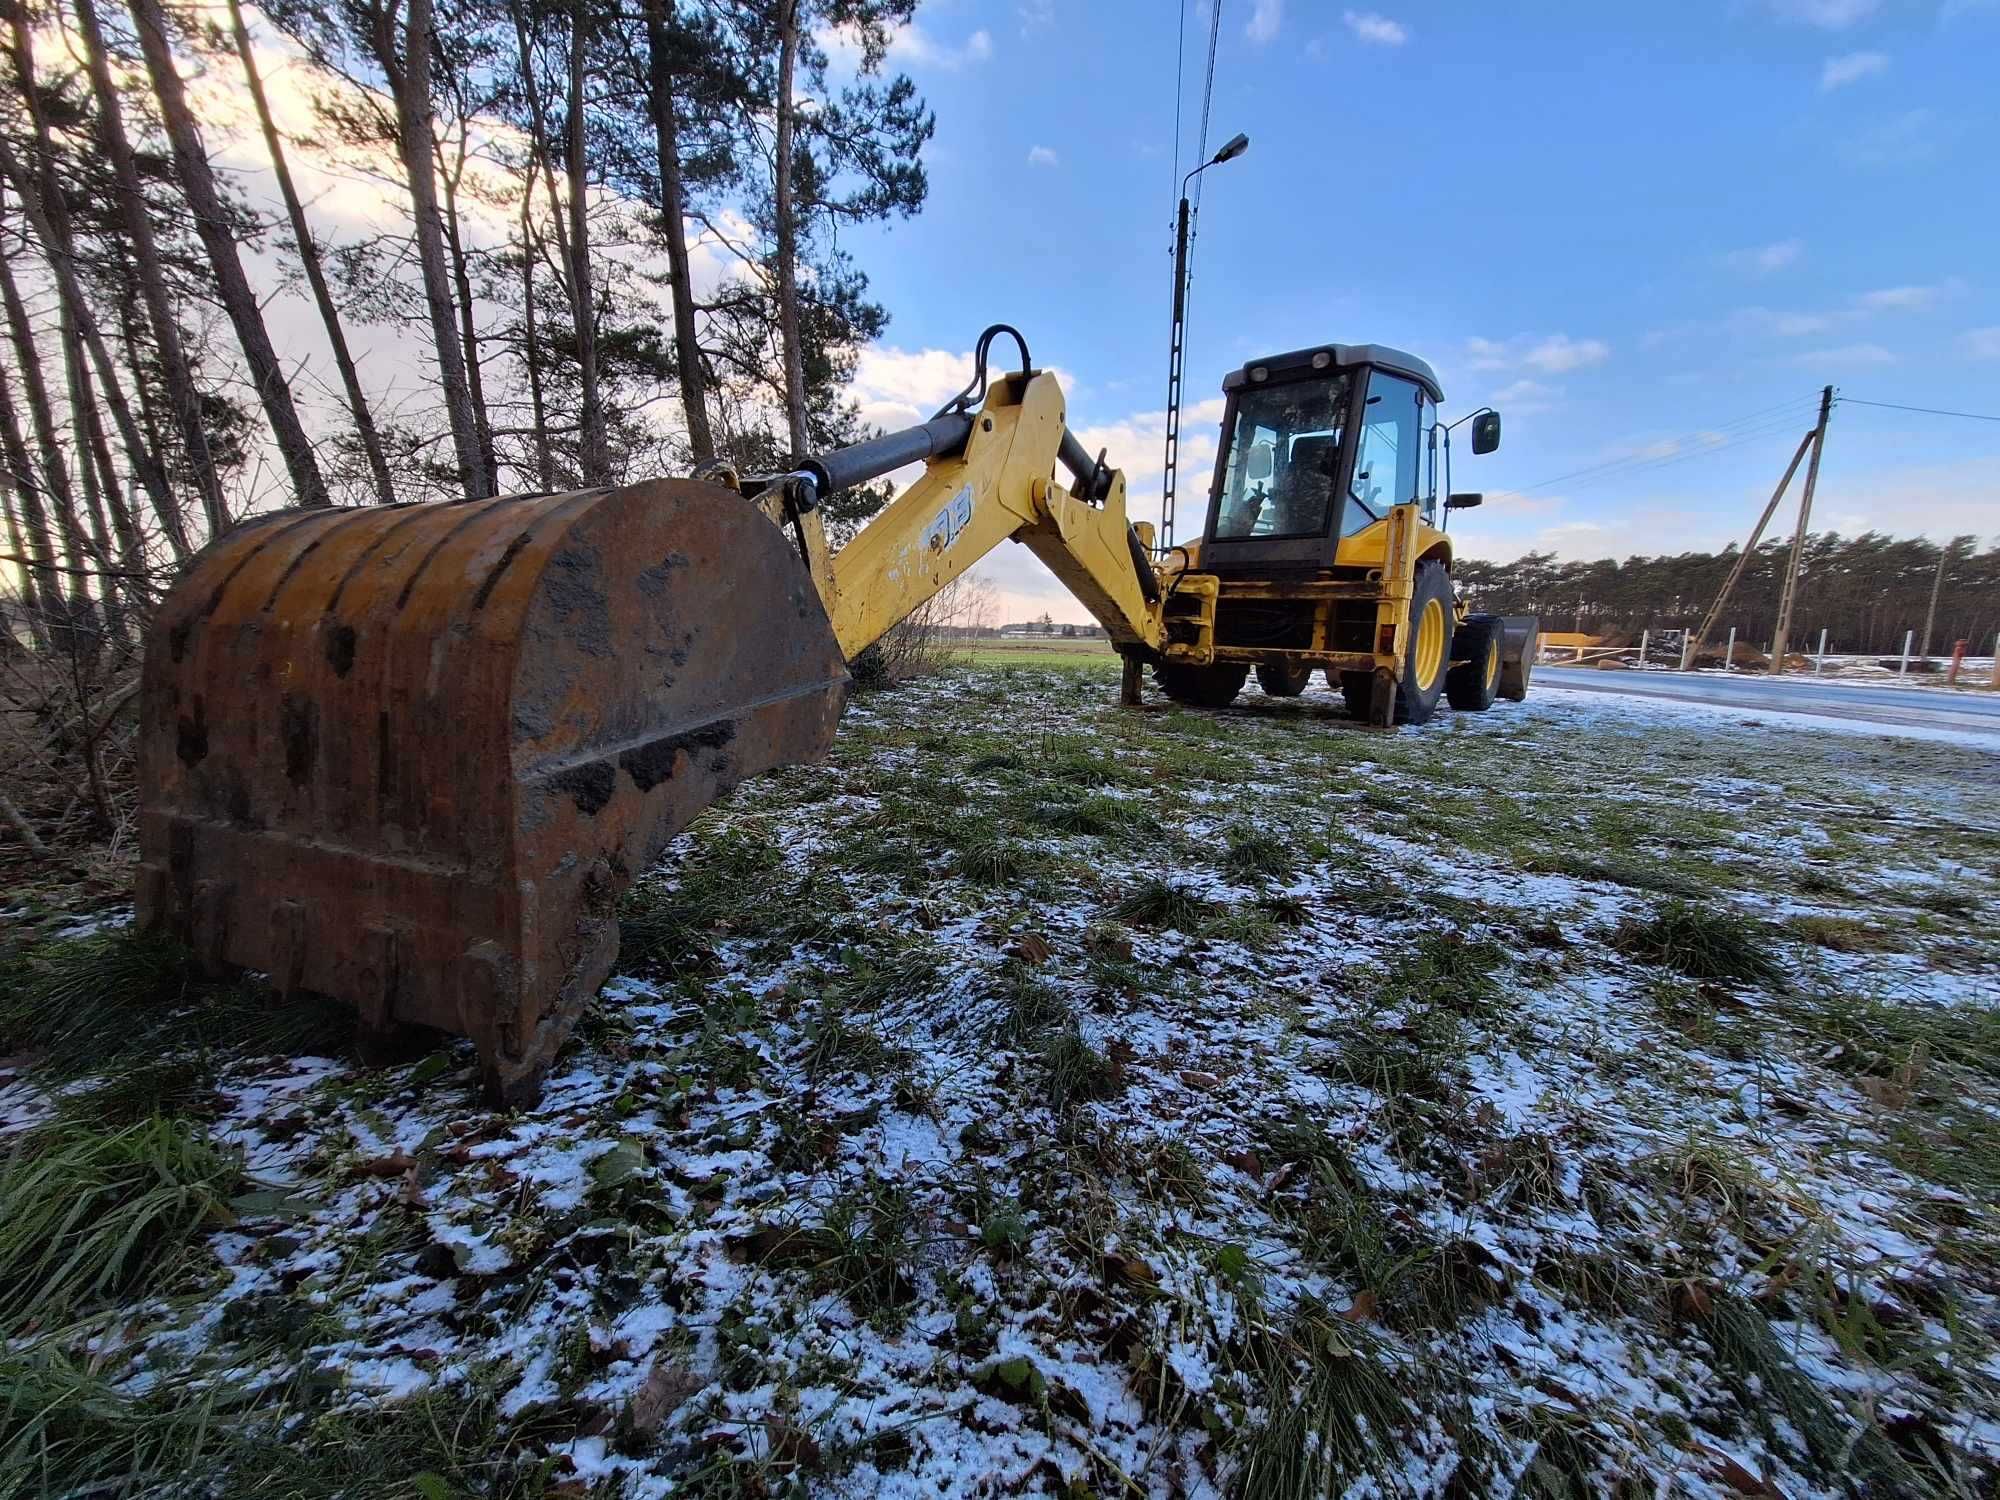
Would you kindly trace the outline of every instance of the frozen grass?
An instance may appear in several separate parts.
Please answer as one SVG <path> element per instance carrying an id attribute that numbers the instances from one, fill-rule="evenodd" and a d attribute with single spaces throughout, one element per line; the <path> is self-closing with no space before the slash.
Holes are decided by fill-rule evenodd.
<path id="1" fill-rule="evenodd" d="M 1322 688 L 1217 714 L 1116 709 L 1110 660 L 1079 656 L 1082 671 L 999 665 L 857 703 L 829 763 L 751 782 L 703 817 L 623 907 L 624 965 L 530 1113 L 498 1118 L 478 1105 L 464 1046 L 379 1072 L 353 1065 L 330 1018 L 200 978 L 175 949 L 113 934 L 0 957 L 0 1100 L 8 1160 L 0 1281 L 16 1320 L 0 1369 L 0 1492 L 648 1496 L 1017 1493 L 1202 1496 L 1991 1493 L 2000 1469 L 2000 999 L 1993 763 L 1977 750 L 1814 733 L 1561 693 L 1389 734 L 1354 727 Z"/>

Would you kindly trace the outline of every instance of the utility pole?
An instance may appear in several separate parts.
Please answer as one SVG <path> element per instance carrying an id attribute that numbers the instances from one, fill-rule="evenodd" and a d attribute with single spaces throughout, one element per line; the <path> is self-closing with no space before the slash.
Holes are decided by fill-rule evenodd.
<path id="1" fill-rule="evenodd" d="M 1770 669 L 1771 675 L 1782 675 L 1802 555 L 1833 396 L 1833 387 L 1829 385 L 1823 389 L 1790 557 L 1781 592 L 1775 632 L 1773 637 Z"/>
<path id="2" fill-rule="evenodd" d="M 1928 660 L 1930 655 L 1935 615 L 1940 595 L 1943 576 L 1952 551 L 1951 543 L 1947 542 L 1941 546 L 1938 564 L 1934 576 L 1919 655 L 1921 659 Z"/>
<path id="3" fill-rule="evenodd" d="M 1815 436 L 1816 428 L 1803 437 L 1789 464 L 1712 605 L 1688 643 L 1683 654 L 1682 670 L 1687 670 L 1695 660 L 1751 560 L 1766 528 Z"/>
<path id="4" fill-rule="evenodd" d="M 1184 176 L 1177 212 L 1169 380 L 1167 401 L 1161 524 L 1157 550 L 1163 558 L 1171 549 L 1173 540 L 1186 312 L 1192 218 L 1187 192 L 1189 182 L 1206 169 L 1240 156 L 1249 148 L 1248 136 L 1240 133 L 1224 145 L 1210 160 L 1201 164 Z"/>

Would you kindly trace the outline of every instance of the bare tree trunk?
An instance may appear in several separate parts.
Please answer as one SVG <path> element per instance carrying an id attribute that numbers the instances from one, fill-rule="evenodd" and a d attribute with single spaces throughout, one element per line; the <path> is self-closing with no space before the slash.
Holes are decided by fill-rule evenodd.
<path id="1" fill-rule="evenodd" d="M 547 417 L 542 381 L 534 279 L 535 260 L 541 251 L 532 227 L 533 175 L 523 182 L 521 210 L 523 325 L 523 355 L 530 390 L 532 438 L 537 468 L 537 486 L 546 493 L 555 489 L 555 471 L 546 423 Z"/>
<path id="2" fill-rule="evenodd" d="M 15 543 L 16 553 L 30 560 L 23 572 L 23 600 L 30 612 L 31 629 L 37 644 L 45 648 L 49 643 L 44 601 L 59 599 L 60 577 L 56 569 L 54 546 L 39 480 L 34 472 L 4 366 L 0 366 L 0 449 L 8 468 L 6 489 L 14 496 L 8 519 L 13 522 L 17 510 L 21 539 Z"/>
<path id="3" fill-rule="evenodd" d="M 549 136 L 545 103 L 535 62 L 532 41 L 520 0 L 510 0 L 509 8 L 516 34 L 518 73 L 530 114 L 530 140 L 522 212 L 523 238 L 529 257 L 524 266 L 524 283 L 532 285 L 532 258 L 543 250 L 539 237 L 530 232 L 533 193 L 538 183 L 545 191 L 557 247 L 555 274 L 572 314 L 573 326 L 578 322 L 565 212 L 549 162 Z M 545 468 L 544 489 L 554 488 L 553 454 L 548 440 L 546 407 L 542 389 L 539 348 L 533 345 L 533 308 L 531 291 L 527 302 L 532 357 L 530 373 L 538 458 Z"/>
<path id="4" fill-rule="evenodd" d="M 697 463 L 713 460 L 716 449 L 707 409 L 704 372 L 701 361 L 686 233 L 670 35 L 667 22 L 667 0 L 645 0 L 649 58 L 648 102 L 654 125 L 661 184 L 660 212 L 666 245 L 674 321 L 676 364 L 691 453 Z"/>
<path id="5" fill-rule="evenodd" d="M 299 417 L 280 362 L 271 343 L 255 295 L 242 268 L 199 131 L 174 62 L 160 0 L 127 0 L 175 160 L 179 182 L 216 278 L 220 298 L 232 324 L 291 481 L 298 505 L 317 508 L 330 503 L 314 452 Z"/>
<path id="6" fill-rule="evenodd" d="M 370 47 L 390 84 L 396 102 L 399 154 L 405 169 L 412 210 L 419 263 L 462 491 L 469 498 L 482 498 L 495 492 L 480 450 L 446 260 L 433 161 L 431 70 L 433 11 L 431 0 L 410 0 L 400 54 L 395 41 L 396 4 L 385 4 L 376 11 Z"/>
<path id="7" fill-rule="evenodd" d="M 580 389 L 580 465 L 585 486 L 607 483 L 610 477 L 606 424 L 600 389 L 595 311 L 589 254 L 587 131 L 585 88 L 585 63 L 590 30 L 589 0 L 573 0 L 569 51 L 566 158 L 570 220 L 571 298 L 575 310 Z"/>
<path id="8" fill-rule="evenodd" d="M 186 557 L 191 549 L 180 504 L 170 487 L 158 457 L 116 386 L 114 364 L 75 270 L 67 215 L 54 169 L 54 151 L 50 129 L 39 104 L 31 36 L 24 6 L 14 6 L 9 44 L 16 75 L 23 88 L 22 98 L 34 130 L 39 163 L 33 172 L 14 156 L 5 138 L 0 136 L 0 177 L 12 182 L 63 304 L 71 310 L 100 379 L 107 383 L 106 398 L 135 474 L 139 477 L 177 559 Z M 71 503 L 66 482 L 51 493 L 63 505 Z"/>
<path id="9" fill-rule="evenodd" d="M 775 253 L 785 404 L 792 458 L 803 458 L 809 451 L 796 261 L 798 242 L 793 176 L 793 148 L 795 129 L 795 76 L 800 45 L 798 0 L 782 0 L 774 173 Z"/>
<path id="10" fill-rule="evenodd" d="M 476 439 L 487 472 L 496 491 L 500 482 L 500 472 L 488 406 L 485 398 L 481 357 L 467 257 L 463 248 L 457 204 L 457 191 L 465 166 L 465 126 L 461 123 L 458 156 L 452 168 L 442 173 L 445 230 L 464 352 L 468 394 L 474 417 Z"/>
<path id="11" fill-rule="evenodd" d="M 135 599 L 144 598 L 143 575 L 146 570 L 143 546 L 131 508 L 126 502 L 114 458 L 96 401 L 93 397 L 83 407 L 84 436 L 89 458 L 95 464 L 104 500 L 110 513 L 112 533 L 118 541 L 119 568 L 125 575 L 123 592 Z M 141 391 L 143 408 L 144 383 L 135 360 L 130 367 Z M 89 393 L 88 371 L 84 371 L 84 392 Z"/>
<path id="12" fill-rule="evenodd" d="M 326 332 L 343 385 L 344 391 L 380 504 L 394 503 L 395 491 L 381 441 L 325 275 L 323 261 L 290 171 L 285 151 L 271 111 L 238 0 L 228 0 L 235 45 L 292 228 L 299 259 Z"/>
<path id="13" fill-rule="evenodd" d="M 3 302 L 11 341 L 41 461 L 40 494 L 45 494 L 58 515 L 74 504 L 64 449 L 58 435 L 33 327 L 12 272 L 12 257 L 0 253 L 0 298 Z M 53 567 L 53 551 L 46 559 L 38 559 L 44 566 Z"/>
<path id="14" fill-rule="evenodd" d="M 210 536 L 220 535 L 229 521 L 202 419 L 201 404 L 165 280 L 165 274 L 124 122 L 93 0 L 74 0 L 92 86 L 120 200 L 121 215 L 131 246 L 137 276 L 176 427 L 194 477 Z"/>
<path id="15" fill-rule="evenodd" d="M 113 570 L 113 554 L 102 493 L 102 473 L 90 448 L 96 412 L 83 348 L 72 319 L 65 314 L 61 336 L 77 462 L 88 528 L 86 540 L 92 562 L 104 575 L 98 585 L 106 640 L 122 645 L 126 640 L 124 612 Z"/>

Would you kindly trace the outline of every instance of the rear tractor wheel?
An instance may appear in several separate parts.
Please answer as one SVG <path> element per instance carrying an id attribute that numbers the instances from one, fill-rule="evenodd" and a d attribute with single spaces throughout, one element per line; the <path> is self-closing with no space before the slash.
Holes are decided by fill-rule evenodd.
<path id="1" fill-rule="evenodd" d="M 1452 708 L 1457 711 L 1484 711 L 1493 704 L 1500 681 L 1501 641 L 1500 623 L 1496 617 L 1474 615 L 1460 623 L 1455 633 L 1453 654 L 1464 659 L 1449 669 L 1445 692 Z"/>
<path id="2" fill-rule="evenodd" d="M 1241 690 L 1248 676 L 1249 667 L 1242 663 L 1218 663 L 1208 666 L 1193 666 L 1169 662 L 1160 664 L 1156 669 L 1160 687 L 1171 700 L 1187 706 L 1214 709 L 1227 707 Z"/>
<path id="3" fill-rule="evenodd" d="M 1258 663 L 1255 670 L 1260 687 L 1266 695 L 1277 697 L 1295 697 L 1301 694 L 1310 682 L 1313 669 L 1310 663 L 1278 661 Z"/>

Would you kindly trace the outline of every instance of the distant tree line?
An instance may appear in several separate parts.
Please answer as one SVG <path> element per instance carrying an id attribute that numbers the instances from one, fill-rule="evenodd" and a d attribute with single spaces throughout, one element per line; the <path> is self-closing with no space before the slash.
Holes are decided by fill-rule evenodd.
<path id="1" fill-rule="evenodd" d="M 1921 538 L 1895 538 L 1872 532 L 1848 538 L 1831 532 L 1809 535 L 1803 553 L 1791 634 L 1793 650 L 1816 648 L 1821 628 L 1827 629 L 1830 652 L 1891 654 L 1901 650 L 1906 631 L 1917 631 L 1919 650 L 1935 584 L 1938 602 L 1930 650 L 1948 652 L 1954 639 L 1966 638 L 1975 654 L 1990 654 L 2000 625 L 2000 547 L 1980 549 L 1974 536 L 1959 536 L 1943 546 Z M 1606 634 L 1698 626 L 1741 553 L 1733 546 L 1719 553 L 1698 552 L 1589 561 L 1558 561 L 1551 553 L 1530 553 L 1509 563 L 1460 558 L 1454 570 L 1460 587 L 1483 611 L 1540 615 L 1544 628 Z M 1733 625 L 1745 642 L 1766 644 L 1773 635 L 1790 538 L 1759 546 L 1714 630 L 1718 642 Z"/>

